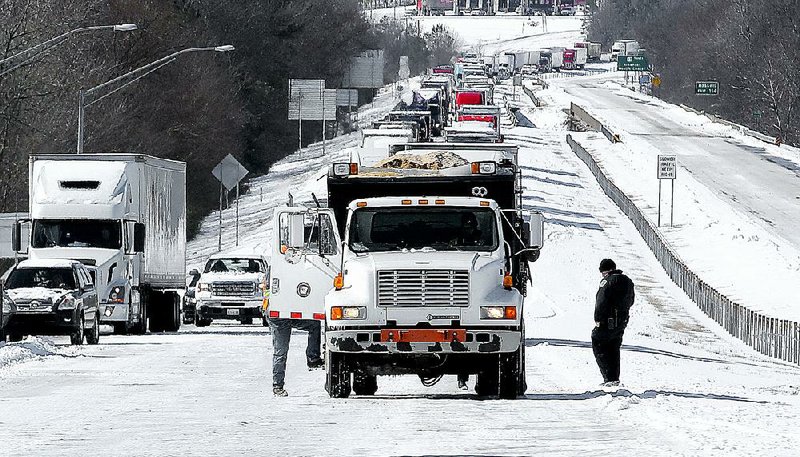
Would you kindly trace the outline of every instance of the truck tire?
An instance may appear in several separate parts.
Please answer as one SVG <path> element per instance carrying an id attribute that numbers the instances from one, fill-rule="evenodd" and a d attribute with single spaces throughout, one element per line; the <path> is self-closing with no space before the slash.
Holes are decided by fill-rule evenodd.
<path id="1" fill-rule="evenodd" d="M 205 327 L 209 325 L 212 321 L 213 320 L 207 319 L 202 319 L 199 314 L 200 313 L 196 313 L 195 316 L 195 326 L 198 327 Z"/>
<path id="2" fill-rule="evenodd" d="M 89 345 L 94 345 L 98 344 L 100 336 L 99 321 L 99 310 L 95 315 L 92 327 L 89 333 L 86 334 L 86 340 Z"/>
<path id="3" fill-rule="evenodd" d="M 502 399 L 515 399 L 518 395 L 520 387 L 520 350 L 509 353 L 501 353 L 499 359 L 499 397 Z"/>
<path id="4" fill-rule="evenodd" d="M 326 375 L 326 388 L 331 398 L 346 398 L 350 395 L 351 389 L 351 378 L 350 373 L 347 368 L 345 354 L 328 351 L 326 354 L 326 360 L 328 363 L 328 367 Z"/>
<path id="5" fill-rule="evenodd" d="M 162 315 L 164 319 L 162 325 L 163 331 L 172 332 L 177 332 L 180 328 L 181 323 L 180 308 L 180 298 L 178 294 L 174 292 L 164 294 L 164 307 L 161 309 L 165 312 Z"/>
<path id="6" fill-rule="evenodd" d="M 495 356 L 490 359 L 490 360 L 477 375 L 475 390 L 478 395 L 484 397 L 489 397 L 498 396 L 499 378 L 499 358 Z"/>
<path id="7" fill-rule="evenodd" d="M 357 395 L 363 395 L 367 396 L 374 395 L 378 389 L 377 380 L 377 376 L 368 374 L 363 372 L 355 372 L 353 375 L 353 392 Z"/>
<path id="8" fill-rule="evenodd" d="M 84 331 L 85 321 L 85 317 L 83 311 L 79 311 L 80 316 L 77 328 L 70 334 L 70 341 L 72 345 L 82 345 L 84 340 L 85 333 Z"/>
<path id="9" fill-rule="evenodd" d="M 150 291 L 148 298 L 148 307 L 147 312 L 149 316 L 149 328 L 151 333 L 163 332 L 164 326 L 165 302 L 165 294 L 162 292 L 154 291 Z"/>

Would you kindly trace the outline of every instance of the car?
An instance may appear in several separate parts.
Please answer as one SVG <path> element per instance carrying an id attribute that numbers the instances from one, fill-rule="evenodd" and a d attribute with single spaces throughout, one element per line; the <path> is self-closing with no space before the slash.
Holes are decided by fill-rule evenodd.
<path id="1" fill-rule="evenodd" d="M 262 319 L 264 300 L 268 297 L 269 275 L 269 264 L 263 256 L 256 254 L 240 254 L 232 255 L 218 254 L 209 258 L 196 284 L 194 293 L 195 303 L 195 325 L 199 327 L 207 326 L 215 320 L 237 320 L 244 324 L 252 324 L 254 319 Z"/>
<path id="2" fill-rule="evenodd" d="M 33 260 L 29 259 L 21 262 L 10 271 L 4 286 L 4 315 L 9 312 L 4 330 L 10 341 L 20 341 L 25 335 L 68 335 L 72 344 L 77 345 L 83 344 L 84 340 L 90 344 L 98 344 L 100 335 L 100 312 L 98 306 L 98 298 L 93 278 L 93 272 L 79 261 L 66 259 Z"/>
<path id="3" fill-rule="evenodd" d="M 526 64 L 521 68 L 520 73 L 523 75 L 532 75 L 537 74 L 539 70 L 537 65 L 530 64 Z"/>

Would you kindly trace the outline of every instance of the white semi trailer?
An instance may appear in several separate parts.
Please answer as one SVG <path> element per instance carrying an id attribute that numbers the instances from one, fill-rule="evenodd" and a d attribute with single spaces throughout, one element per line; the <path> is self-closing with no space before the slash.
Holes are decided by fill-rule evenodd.
<path id="1" fill-rule="evenodd" d="M 186 215 L 185 163 L 138 154 L 94 153 L 77 155 L 57 154 L 31 156 L 29 166 L 29 202 L 30 219 L 16 223 L 14 246 L 17 251 L 26 251 L 30 259 L 74 259 L 93 267 L 100 305 L 101 323 L 113 325 L 116 333 L 146 333 L 149 321 L 151 331 L 177 331 L 181 323 L 179 291 L 185 288 Z M 29 224 L 29 235 L 23 239 L 23 227 Z"/>

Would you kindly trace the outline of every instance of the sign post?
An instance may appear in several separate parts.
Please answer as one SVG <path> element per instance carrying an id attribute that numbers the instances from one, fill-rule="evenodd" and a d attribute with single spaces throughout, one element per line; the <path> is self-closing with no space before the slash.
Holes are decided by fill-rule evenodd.
<path id="1" fill-rule="evenodd" d="M 695 95 L 706 95 L 715 96 L 719 94 L 719 81 L 699 81 L 695 83 Z"/>
<path id="2" fill-rule="evenodd" d="M 661 227 L 661 205 L 662 181 L 666 179 L 671 181 L 670 223 L 670 227 L 673 227 L 674 209 L 674 182 L 676 178 L 677 170 L 677 161 L 675 155 L 658 155 L 657 177 L 659 181 L 658 210 L 658 226 Z"/>
<path id="3" fill-rule="evenodd" d="M 236 219 L 235 223 L 236 231 L 236 246 L 239 246 L 239 182 L 248 174 L 248 170 L 239 163 L 232 155 L 228 154 L 224 159 L 220 161 L 212 171 L 212 175 L 220 182 L 220 199 L 219 222 L 218 251 L 222 251 L 222 222 L 223 200 L 224 190 L 229 191 L 236 187 Z"/>

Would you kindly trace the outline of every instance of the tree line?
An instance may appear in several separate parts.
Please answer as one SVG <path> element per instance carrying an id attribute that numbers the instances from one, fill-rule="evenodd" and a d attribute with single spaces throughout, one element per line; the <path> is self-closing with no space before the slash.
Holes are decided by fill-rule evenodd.
<path id="1" fill-rule="evenodd" d="M 707 111 L 796 145 L 800 144 L 800 82 L 798 78 L 800 67 L 800 3 L 796 0 L 776 0 L 768 2 L 745 0 L 604 0 L 594 11 L 588 27 L 589 38 L 609 45 L 616 39 L 635 39 L 639 41 L 655 70 L 662 75 L 662 85 L 656 95 L 671 102 L 680 103 Z M 695 81 L 710 81 L 720 82 L 719 96 L 698 96 L 694 95 Z"/>
<path id="2" fill-rule="evenodd" d="M 0 60 L 77 27 L 135 22 L 140 30 L 125 33 L 106 31 L 78 34 L 0 78 L 0 212 L 27 211 L 27 163 L 31 153 L 75 153 L 77 138 L 77 110 L 79 89 L 88 89 L 186 47 L 232 44 L 237 50 L 227 53 L 200 52 L 187 54 L 86 109 L 85 152 L 137 152 L 186 162 L 189 234 L 194 234 L 202 218 L 219 203 L 211 169 L 230 152 L 254 174 L 266 173 L 271 165 L 297 148 L 297 122 L 287 120 L 288 78 L 326 79 L 328 87 L 337 87 L 352 57 L 367 49 L 386 49 L 387 83 L 396 77 L 399 55 L 409 55 L 413 73 L 454 55 L 454 49 L 442 50 L 448 31 L 438 31 L 436 46 L 428 47 L 424 37 L 402 27 L 368 23 L 356 0 L 242 0 L 235 2 L 201 0 L 0 0 Z M 303 143 L 318 141 L 321 128 L 303 128 Z"/>

